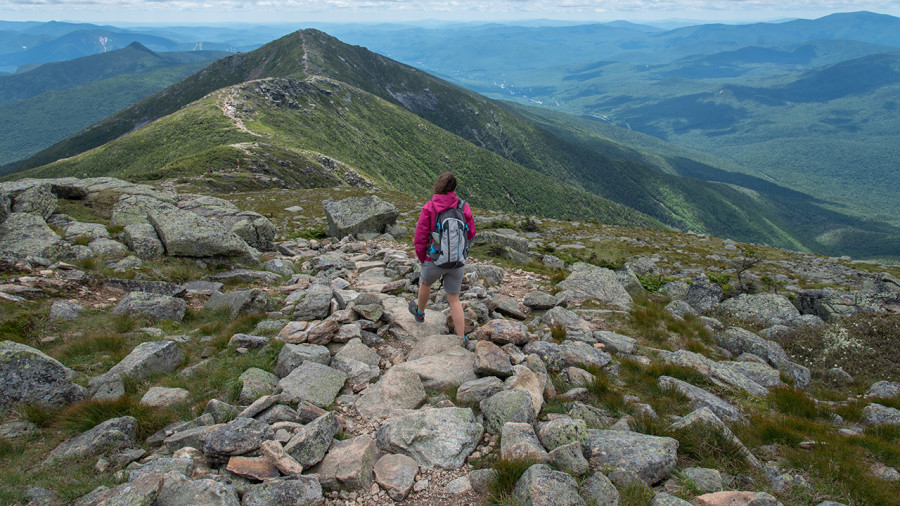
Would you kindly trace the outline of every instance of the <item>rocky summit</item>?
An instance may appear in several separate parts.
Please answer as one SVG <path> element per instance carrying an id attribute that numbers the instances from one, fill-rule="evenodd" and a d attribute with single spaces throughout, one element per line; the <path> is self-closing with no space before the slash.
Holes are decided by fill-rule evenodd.
<path id="1" fill-rule="evenodd" d="M 0 466 L 0 502 L 11 504 L 147 505 L 444 504 L 650 504 L 657 505 L 896 504 L 900 402 L 898 359 L 900 288 L 896 267 L 742 244 L 693 234 L 516 216 L 475 209 L 479 232 L 462 284 L 467 341 L 454 334 L 445 297 L 437 285 L 420 323 L 406 309 L 418 289 L 418 267 L 409 237 L 422 202 L 376 188 L 270 191 L 216 197 L 106 178 L 68 178 L 0 183 Z"/>

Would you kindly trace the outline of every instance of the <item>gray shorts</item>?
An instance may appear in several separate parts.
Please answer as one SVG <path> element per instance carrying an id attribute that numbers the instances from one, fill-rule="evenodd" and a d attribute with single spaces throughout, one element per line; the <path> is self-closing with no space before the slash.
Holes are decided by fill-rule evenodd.
<path id="1" fill-rule="evenodd" d="M 445 292 L 449 294 L 458 294 L 461 290 L 462 281 L 464 274 L 465 266 L 451 269 L 447 269 L 436 267 L 433 262 L 426 261 L 421 264 L 421 283 L 431 285 L 439 279 L 443 277 L 443 287 Z"/>

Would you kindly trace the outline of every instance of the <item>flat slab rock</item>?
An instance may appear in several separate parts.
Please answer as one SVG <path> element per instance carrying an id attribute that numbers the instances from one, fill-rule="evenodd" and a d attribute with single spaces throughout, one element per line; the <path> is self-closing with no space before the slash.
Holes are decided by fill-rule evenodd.
<path id="1" fill-rule="evenodd" d="M 674 468 L 677 462 L 678 440 L 666 437 L 660 437 L 625 431 L 605 430 L 589 430 L 585 446 L 591 469 L 598 470 L 606 466 L 610 466 L 635 473 L 648 484 L 652 485 L 666 478 Z"/>
<path id="2" fill-rule="evenodd" d="M 478 423 L 471 409 L 467 408 L 439 408 L 414 411 L 385 420 L 376 433 L 377 446 L 386 452 L 403 454 L 413 458 L 420 466 L 437 467 L 445 469 L 458 469 L 465 463 L 465 459 L 471 454 L 482 437 L 484 432 L 482 425 Z"/>

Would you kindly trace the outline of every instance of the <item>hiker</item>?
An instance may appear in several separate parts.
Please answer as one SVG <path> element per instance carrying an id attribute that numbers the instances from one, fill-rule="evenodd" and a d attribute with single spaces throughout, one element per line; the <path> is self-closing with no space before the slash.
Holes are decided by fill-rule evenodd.
<path id="1" fill-rule="evenodd" d="M 476 233 L 473 215 L 469 206 L 456 195 L 457 181 L 452 172 L 445 172 L 439 176 L 433 186 L 433 197 L 422 208 L 415 232 L 414 241 L 416 255 L 421 264 L 421 272 L 417 300 L 409 301 L 409 310 L 418 322 L 424 322 L 424 310 L 429 300 L 432 284 L 441 278 L 451 312 L 451 317 L 455 333 L 463 339 L 467 347 L 468 341 L 465 335 L 465 320 L 459 296 L 464 272 L 465 257 L 468 253 L 468 243 L 474 238 Z M 443 219 L 443 226 L 437 223 L 439 217 Z M 458 234 L 457 226 L 461 227 Z"/>

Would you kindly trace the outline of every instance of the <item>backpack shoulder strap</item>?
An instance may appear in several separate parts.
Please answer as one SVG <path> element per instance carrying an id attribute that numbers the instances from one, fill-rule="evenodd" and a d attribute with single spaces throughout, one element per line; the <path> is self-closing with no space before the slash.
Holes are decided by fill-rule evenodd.
<path id="1" fill-rule="evenodd" d="M 465 205 L 465 201 L 461 199 L 458 199 L 458 205 L 456 206 L 457 208 L 458 209 L 462 211 L 463 210 Z"/>

